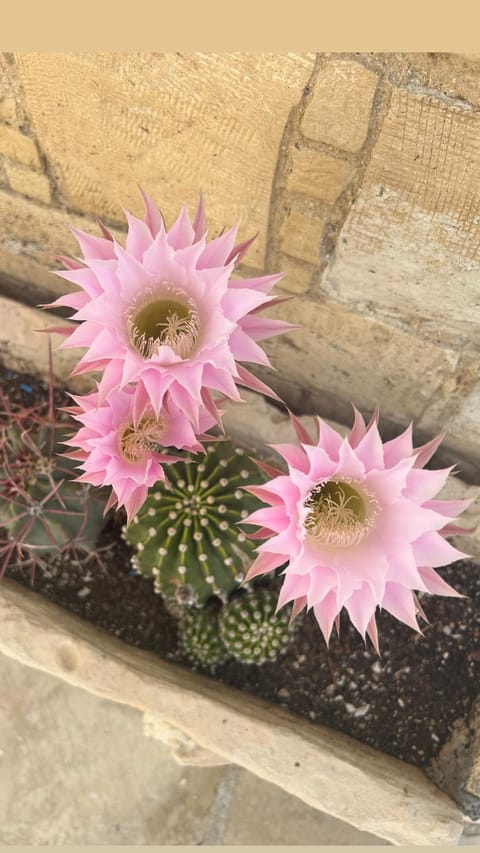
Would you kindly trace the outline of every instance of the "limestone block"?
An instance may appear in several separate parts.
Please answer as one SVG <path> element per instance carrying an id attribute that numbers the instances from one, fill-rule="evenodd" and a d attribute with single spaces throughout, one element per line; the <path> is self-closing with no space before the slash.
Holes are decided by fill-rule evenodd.
<path id="1" fill-rule="evenodd" d="M 21 53 L 16 55 L 17 68 L 33 128 L 56 176 L 59 192 L 69 206 L 91 216 L 95 214 L 114 222 L 121 222 L 121 204 L 136 214 L 140 209 L 136 181 L 158 200 L 169 224 L 174 221 L 184 200 L 193 211 L 201 189 L 205 195 L 211 235 L 240 219 L 243 236 L 260 231 L 259 239 L 249 255 L 252 266 L 261 267 L 263 262 L 273 176 L 284 128 L 292 107 L 299 102 L 314 65 L 315 55 L 237 53 L 233 54 L 171 53 Z M 81 114 L 81 134 L 77 128 Z"/>
<path id="2" fill-rule="evenodd" d="M 382 416 L 400 425 L 417 418 L 445 379 L 453 375 L 459 357 L 455 350 L 422 339 L 374 315 L 358 313 L 346 305 L 329 300 L 320 303 L 304 298 L 271 310 L 272 315 L 284 317 L 302 328 L 265 344 L 277 373 L 267 379 L 299 410 L 319 410 L 347 423 L 351 416 L 350 401 L 367 411 L 372 411 L 378 401 L 381 405 Z"/>
<path id="3" fill-rule="evenodd" d="M 48 378 L 49 360 L 48 339 L 51 338 L 53 359 L 53 372 L 55 380 L 64 383 L 85 350 L 80 349 L 60 350 L 57 346 L 65 339 L 57 334 L 49 335 L 39 330 L 53 326 L 66 325 L 66 323 L 51 313 L 30 307 L 0 296 L 0 357 L 4 365 L 14 370 L 27 372 L 44 378 Z M 80 376 L 68 381 L 69 388 L 81 392 L 91 390 L 93 386 L 91 377 Z"/>
<path id="4" fill-rule="evenodd" d="M 384 67 L 388 77 L 398 85 L 408 85 L 414 87 L 438 90 L 443 96 L 465 100 L 474 105 L 480 105 L 480 89 L 479 85 L 480 67 L 480 55 L 442 52 L 397 53 L 376 54 L 374 59 L 380 59 Z M 371 60 L 371 55 L 362 55 L 367 63 Z"/>
<path id="5" fill-rule="evenodd" d="M 29 848 L 87 848 L 106 845 L 200 845 L 221 779 L 221 771 L 214 768 L 183 768 L 171 759 L 168 748 L 143 736 L 140 712 L 130 707 L 112 703 L 69 685 L 46 673 L 23 666 L 13 659 L 0 654 L 0 678 L 8 690 L 0 702 L 0 847 Z"/>
<path id="6" fill-rule="evenodd" d="M 459 359 L 458 366 L 453 376 L 447 378 L 423 413 L 418 422 L 418 426 L 430 432 L 441 427 L 447 432 L 446 443 L 458 457 L 457 466 L 460 474 L 478 482 L 478 467 L 480 459 L 480 350 L 464 349 Z"/>
<path id="7" fill-rule="evenodd" d="M 21 163 L 30 168 L 40 170 L 41 164 L 37 149 L 34 140 L 30 137 L 11 127 L 5 124 L 0 124 L 0 154 L 14 161 Z"/>
<path id="8" fill-rule="evenodd" d="M 312 279 L 312 275 L 315 271 L 314 267 L 303 262 L 300 262 L 284 254 L 278 253 L 276 261 L 276 268 L 285 274 L 281 282 L 281 289 L 293 294 L 303 294 L 309 289 Z"/>
<path id="9" fill-rule="evenodd" d="M 79 251 L 78 246 L 70 231 L 70 226 L 96 235 L 100 233 L 96 223 L 53 207 L 46 207 L 0 189 L 0 289 L 8 296 L 35 304 L 51 301 L 74 288 L 70 283 L 54 275 L 51 271 L 61 266 L 56 259 L 61 254 L 77 256 Z M 113 229 L 114 235 L 122 241 L 122 233 Z M 16 281 L 8 286 L 8 279 Z"/>
<path id="10" fill-rule="evenodd" d="M 480 202 L 480 112 L 445 103 L 442 99 L 393 90 L 390 108 L 372 153 L 361 190 L 341 233 L 333 262 L 325 280 L 325 288 L 337 299 L 395 317 L 404 318 L 410 327 L 432 337 L 438 336 L 457 345 L 471 337 L 478 341 L 480 321 L 478 248 L 480 237 L 478 213 Z"/>
<path id="11" fill-rule="evenodd" d="M 0 121 L 10 125 L 16 124 L 16 102 L 14 97 L 10 96 L 0 96 Z"/>
<path id="12" fill-rule="evenodd" d="M 315 217 L 310 210 L 301 211 L 294 209 L 289 209 L 283 221 L 281 247 L 282 252 L 315 266 L 319 266 L 320 241 L 324 224 L 326 218 Z"/>
<path id="13" fill-rule="evenodd" d="M 6 160 L 4 164 L 5 171 L 11 188 L 16 192 L 30 199 L 36 200 L 48 205 L 51 200 L 50 184 L 47 176 L 31 170 L 17 163 Z"/>
<path id="14" fill-rule="evenodd" d="M 220 766 L 231 763 L 214 752 L 203 749 L 190 737 L 166 720 L 155 714 L 144 712 L 143 719 L 144 734 L 162 742 L 170 748 L 173 757 L 180 765 L 205 767 Z"/>
<path id="15" fill-rule="evenodd" d="M 464 810 L 467 817 L 473 821 L 480 821 L 480 698 L 476 699 L 467 720 L 459 719 L 453 724 L 450 738 L 431 763 L 427 771 L 430 778 L 458 802 Z M 478 825 L 476 829 L 478 834 Z"/>
<path id="16" fill-rule="evenodd" d="M 134 649 L 11 581 L 3 580 L 0 586 L 0 651 L 27 665 L 42 670 L 95 694 L 171 720 L 195 742 L 287 791 L 312 806 L 396 844 L 433 845 L 437 844 L 456 845 L 462 830 L 462 815 L 456 805 L 429 782 L 420 770 L 379 752 L 333 730 L 305 721 L 255 698 L 163 661 L 152 654 Z M 75 656 L 69 655 L 67 667 L 61 652 L 66 645 L 74 648 Z"/>
<path id="17" fill-rule="evenodd" d="M 357 62 L 340 59 L 329 60 L 322 68 L 315 87 L 313 98 L 306 109 L 301 128 L 303 133 L 308 138 L 325 143 L 340 149 L 355 153 L 359 151 L 364 143 L 367 135 L 371 111 L 377 83 L 377 76 Z"/>
<path id="18" fill-rule="evenodd" d="M 18 91 L 11 74 L 10 55 L 1 52 L 0 57 L 0 121 L 15 127 L 19 126 L 19 118 L 22 122 L 24 118 L 18 99 Z"/>
<path id="19" fill-rule="evenodd" d="M 349 163 L 314 150 L 303 147 L 299 149 L 294 148 L 292 152 L 292 171 L 288 178 L 287 187 L 288 191 L 304 193 L 328 203 L 333 204 L 348 185 L 355 172 L 354 167 Z"/>
<path id="20" fill-rule="evenodd" d="M 313 810 L 287 794 L 279 788 L 267 785 L 264 781 L 248 773 L 241 772 L 228 815 L 223 843 L 226 846 L 253 846 L 257 847 L 271 846 L 277 849 L 288 849 L 292 846 L 304 845 L 314 847 L 337 846 L 386 845 L 384 840 L 370 834 L 360 832 L 349 825 Z"/>

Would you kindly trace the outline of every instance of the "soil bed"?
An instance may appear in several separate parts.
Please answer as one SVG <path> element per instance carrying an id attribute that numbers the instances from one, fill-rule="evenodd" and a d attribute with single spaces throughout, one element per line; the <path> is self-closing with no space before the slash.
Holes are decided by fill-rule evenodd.
<path id="1" fill-rule="evenodd" d="M 442 577 L 468 598 L 460 599 L 424 596 L 422 603 L 430 622 L 423 626 L 423 638 L 383 612 L 377 617 L 382 656 L 365 644 L 346 619 L 342 619 L 341 636 L 333 638 L 328 651 L 312 614 L 303 617 L 286 653 L 273 664 L 245 665 L 231 659 L 215 669 L 214 677 L 231 686 L 251 692 L 313 721 L 332 727 L 378 749 L 420 767 L 427 765 L 448 739 L 453 721 L 467 715 L 478 693 L 480 668 L 480 564 L 464 560 L 438 570 Z M 56 560 L 51 563 L 49 574 L 38 574 L 34 581 L 34 590 L 134 646 L 154 652 L 180 665 L 190 666 L 188 659 L 177 647 L 177 622 L 164 607 L 161 597 L 154 595 L 152 581 L 134 574 L 130 564 L 131 550 L 119 536 L 124 515 L 118 514 L 108 522 L 99 543 L 103 569 L 93 560 L 83 563 Z M 46 399 L 47 390 L 44 382 L 0 368 L 0 385 L 12 400 L 28 406 Z M 7 576 L 29 586 L 30 576 L 10 568 Z M 65 405 L 65 397 L 57 391 L 56 405 Z M 279 587 L 278 578 L 262 586 Z M 212 672 L 195 667 L 199 671 L 212 676 Z"/>

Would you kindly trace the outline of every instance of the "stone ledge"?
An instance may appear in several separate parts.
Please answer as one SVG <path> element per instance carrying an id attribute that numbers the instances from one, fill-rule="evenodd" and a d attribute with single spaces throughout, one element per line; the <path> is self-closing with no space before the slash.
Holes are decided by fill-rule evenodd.
<path id="1" fill-rule="evenodd" d="M 6 367 L 16 371 L 29 373 L 44 378 L 48 377 L 49 365 L 48 341 L 50 336 L 52 341 L 53 365 L 54 380 L 67 383 L 68 387 L 79 392 L 84 392 L 92 388 L 92 379 L 81 376 L 67 381 L 70 374 L 84 350 L 61 350 L 57 348 L 63 339 L 61 335 L 55 334 L 49 335 L 42 331 L 49 327 L 70 325 L 68 322 L 49 312 L 27 306 L 17 301 L 0 296 L 0 316 L 2 320 L 0 330 L 0 357 Z"/>
<path id="2" fill-rule="evenodd" d="M 267 703 L 165 662 L 149 653 L 133 649 L 105 632 L 62 610 L 33 592 L 5 579 L 0 586 L 0 651 L 24 664 L 49 673 L 99 696 L 134 707 L 174 726 L 202 748 L 242 767 L 298 797 L 309 805 L 382 837 L 396 845 L 456 845 L 462 831 L 462 814 L 455 804 L 429 782 L 421 771 L 323 726 L 313 725 Z"/>
<path id="3" fill-rule="evenodd" d="M 143 716 L 143 729 L 145 735 L 160 741 L 169 747 L 173 758 L 182 766 L 195 766 L 204 767 L 221 766 L 232 763 L 228 760 L 213 752 L 204 749 L 189 736 L 157 714 L 146 711 Z"/>

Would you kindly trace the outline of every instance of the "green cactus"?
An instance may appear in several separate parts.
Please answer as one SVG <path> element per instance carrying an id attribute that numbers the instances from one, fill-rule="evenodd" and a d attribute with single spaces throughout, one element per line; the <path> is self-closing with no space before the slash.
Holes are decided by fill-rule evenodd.
<path id="1" fill-rule="evenodd" d="M 286 650 L 293 628 L 289 629 L 289 611 L 284 609 L 275 614 L 278 596 L 265 589 L 256 589 L 250 592 L 234 597 L 222 610 L 219 617 L 219 625 L 220 635 L 228 652 L 243 663 L 252 664 L 260 664 L 273 661 Z"/>
<path id="2" fill-rule="evenodd" d="M 244 485 L 262 482 L 262 476 L 241 448 L 234 448 L 230 442 L 221 441 L 209 446 L 204 457 L 187 456 L 184 460 L 165 467 L 168 483 L 158 483 L 129 527 L 123 527 L 123 537 L 137 550 L 132 559 L 132 566 L 141 574 L 154 577 L 154 590 L 169 600 L 184 606 L 202 606 L 214 594 L 224 601 L 243 579 L 255 556 L 255 543 L 250 542 L 236 523 L 260 506 L 259 501 L 240 487 Z"/>
<path id="3" fill-rule="evenodd" d="M 199 610 L 191 610 L 185 614 L 180 623 L 179 632 L 179 638 L 180 644 L 191 660 L 204 666 L 213 667 L 222 662 L 229 656 L 220 635 L 218 621 L 218 609 L 208 606 Z"/>
<path id="4" fill-rule="evenodd" d="M 31 410 L 15 411 L 1 393 L 2 410 L 0 415 L 0 525 L 5 535 L 0 534 L 0 577 L 9 565 L 31 569 L 33 577 L 36 567 L 47 568 L 43 558 L 48 554 L 60 554 L 67 550 L 73 551 L 77 556 L 96 553 L 96 542 L 104 525 L 103 512 L 104 502 L 98 497 L 92 498 L 89 487 L 73 481 L 76 473 L 73 462 L 59 455 L 64 452 L 63 441 L 66 431 L 53 423 L 52 409 L 46 416 Z"/>

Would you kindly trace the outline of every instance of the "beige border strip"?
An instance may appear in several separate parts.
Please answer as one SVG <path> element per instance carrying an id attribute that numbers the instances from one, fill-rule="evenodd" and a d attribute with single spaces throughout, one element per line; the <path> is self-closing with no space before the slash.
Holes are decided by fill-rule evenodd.
<path id="1" fill-rule="evenodd" d="M 280 787 L 312 806 L 398 845 L 456 845 L 462 831 L 462 814 L 453 801 L 433 786 L 419 770 L 325 727 L 311 724 L 255 698 L 160 660 L 152 654 L 134 649 L 11 581 L 4 580 L 0 586 L 0 651 L 26 665 L 45 671 L 94 694 L 153 714 L 177 727 L 202 747 Z"/>

